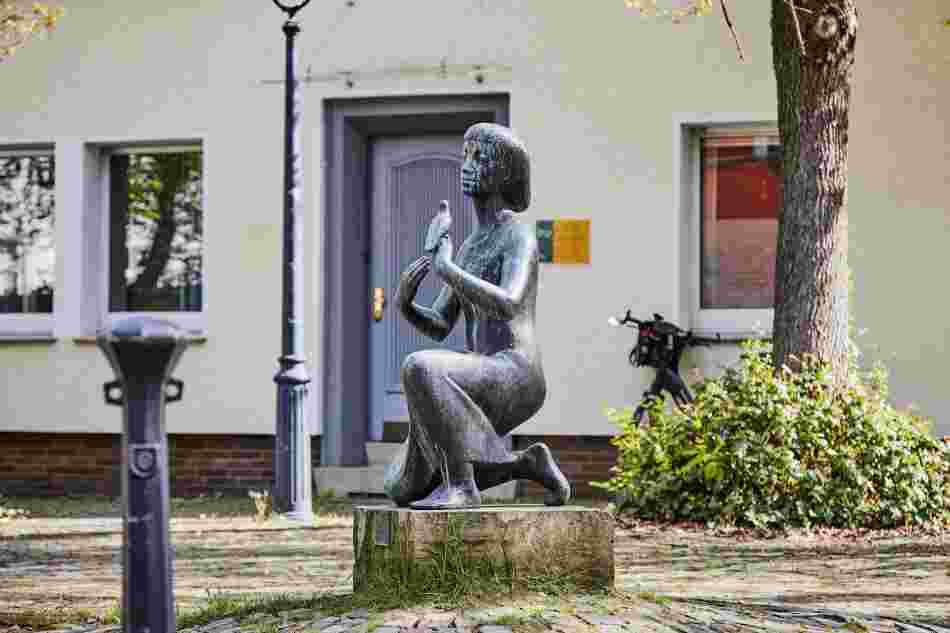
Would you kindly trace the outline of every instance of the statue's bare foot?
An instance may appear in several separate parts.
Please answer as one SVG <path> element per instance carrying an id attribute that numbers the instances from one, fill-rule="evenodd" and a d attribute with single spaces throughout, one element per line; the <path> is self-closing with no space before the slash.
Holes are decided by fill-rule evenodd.
<path id="1" fill-rule="evenodd" d="M 546 488 L 545 505 L 552 506 L 564 505 L 571 498 L 571 491 L 570 484 L 557 465 L 548 447 L 542 443 L 536 443 L 524 450 L 522 454 L 522 459 L 527 462 L 528 468 L 533 472 L 534 476 L 530 478 L 540 483 Z"/>
<path id="2" fill-rule="evenodd" d="M 412 509 L 446 509 L 472 507 L 478 507 L 481 501 L 480 494 L 473 479 L 469 479 L 458 482 L 443 483 L 425 498 L 409 504 Z"/>

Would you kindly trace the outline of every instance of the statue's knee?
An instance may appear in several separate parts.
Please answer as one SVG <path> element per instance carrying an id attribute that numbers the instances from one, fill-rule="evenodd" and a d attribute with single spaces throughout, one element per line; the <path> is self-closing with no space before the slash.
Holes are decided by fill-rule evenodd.
<path id="1" fill-rule="evenodd" d="M 413 385 L 418 387 L 427 383 L 434 372 L 436 365 L 432 359 L 432 355 L 425 352 L 425 351 L 411 353 L 406 357 L 402 366 L 401 375 L 402 381 L 404 385 Z"/>

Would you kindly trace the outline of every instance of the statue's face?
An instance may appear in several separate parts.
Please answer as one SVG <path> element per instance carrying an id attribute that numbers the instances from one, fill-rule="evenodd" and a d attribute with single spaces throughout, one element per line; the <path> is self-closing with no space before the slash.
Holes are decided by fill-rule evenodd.
<path id="1" fill-rule="evenodd" d="M 498 179 L 499 175 L 498 154 L 496 144 L 480 139 L 466 141 L 463 147 L 463 162 L 461 170 L 461 184 L 463 193 L 473 197 L 485 196 L 497 192 L 499 188 Z"/>

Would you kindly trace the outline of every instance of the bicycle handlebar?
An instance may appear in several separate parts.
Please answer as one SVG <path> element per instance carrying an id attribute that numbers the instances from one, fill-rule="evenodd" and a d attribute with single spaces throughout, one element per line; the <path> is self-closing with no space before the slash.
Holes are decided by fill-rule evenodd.
<path id="1" fill-rule="evenodd" d="M 644 322 L 640 320 L 633 317 L 630 310 L 627 310 L 625 316 L 620 322 L 621 325 L 625 325 L 629 323 L 634 323 L 639 328 Z"/>
<path id="2" fill-rule="evenodd" d="M 641 329 L 645 327 L 651 327 L 654 331 L 659 327 L 661 334 L 671 334 L 680 338 L 686 339 L 687 344 L 694 345 L 710 345 L 722 342 L 722 336 L 717 332 L 715 337 L 694 337 L 691 331 L 685 330 L 671 322 L 665 320 L 662 315 L 655 313 L 652 320 L 641 320 L 633 317 L 631 310 L 628 309 L 622 319 L 611 317 L 609 321 L 610 325 L 634 327 Z"/>

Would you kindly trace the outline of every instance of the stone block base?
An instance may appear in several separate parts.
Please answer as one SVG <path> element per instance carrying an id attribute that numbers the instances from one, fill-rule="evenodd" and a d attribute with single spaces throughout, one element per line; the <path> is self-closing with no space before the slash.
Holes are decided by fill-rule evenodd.
<path id="1" fill-rule="evenodd" d="M 614 521 L 607 511 L 572 506 L 556 507 L 512 505 L 456 510 L 414 510 L 385 506 L 358 506 L 354 508 L 354 588 L 357 592 L 408 583 L 430 584 L 434 576 L 443 577 L 448 567 L 463 575 L 487 573 L 496 578 L 502 577 L 513 586 L 529 587 L 546 581 L 571 582 L 582 588 L 610 588 L 614 581 Z"/>

